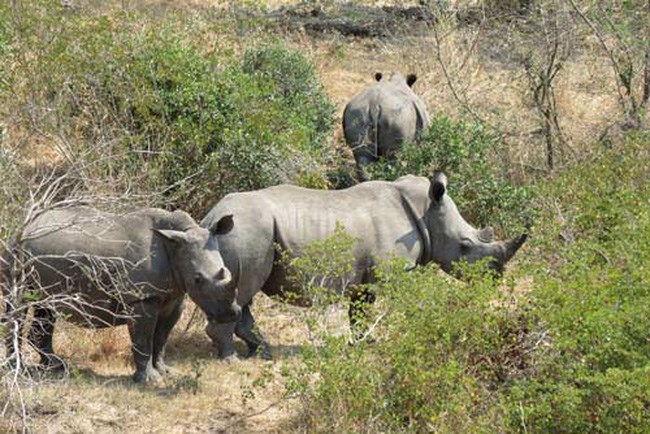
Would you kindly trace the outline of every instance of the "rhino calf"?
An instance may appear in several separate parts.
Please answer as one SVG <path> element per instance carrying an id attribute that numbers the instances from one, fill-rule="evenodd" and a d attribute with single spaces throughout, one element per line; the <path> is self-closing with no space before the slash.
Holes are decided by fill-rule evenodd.
<path id="1" fill-rule="evenodd" d="M 352 149 L 357 164 L 357 175 L 361 180 L 365 180 L 363 166 L 376 161 L 381 157 L 391 158 L 398 152 L 405 141 L 417 140 L 429 123 L 429 116 L 424 102 L 413 92 L 411 88 L 418 78 L 413 73 L 405 77 L 399 73 L 393 72 L 387 78 L 381 73 L 375 73 L 376 83 L 360 92 L 346 105 L 343 115 L 343 129 L 346 142 Z"/>
<path id="2" fill-rule="evenodd" d="M 33 293 L 49 301 L 37 303 L 28 339 L 40 355 L 42 368 L 61 369 L 64 363 L 53 352 L 53 335 L 57 314 L 64 313 L 67 319 L 81 326 L 101 328 L 128 324 L 136 370 L 133 378 L 137 383 L 151 380 L 168 371 L 163 359 L 165 346 L 170 332 L 180 316 L 185 292 L 211 318 L 228 318 L 235 322 L 241 310 L 232 303 L 234 295 L 231 276 L 219 253 L 217 240 L 183 211 L 168 212 L 160 209 L 145 209 L 121 215 L 107 213 L 86 207 L 46 211 L 25 228 L 21 245 L 33 266 L 28 283 Z M 233 228 L 232 216 L 224 215 L 217 223 L 213 232 L 223 236 Z M 6 343 L 8 356 L 17 355 L 13 337 L 9 336 Z M 25 315 L 18 315 L 13 327 L 21 330 Z M 14 307 L 7 301 L 6 309 L 9 315 Z M 6 263 L 10 264 L 13 258 L 7 255 Z"/>
<path id="3" fill-rule="evenodd" d="M 469 262 L 490 258 L 489 266 L 500 273 L 506 263 L 525 242 L 526 233 L 507 241 L 495 241 L 492 229 L 477 230 L 464 220 L 453 201 L 447 194 L 447 180 L 444 174 L 437 173 L 430 179 L 408 175 L 393 182 L 373 181 L 362 183 L 344 190 L 330 191 L 307 189 L 289 185 L 282 185 L 251 192 L 230 194 L 216 204 L 201 223 L 218 239 L 221 253 L 227 267 L 238 270 L 235 277 L 236 299 L 221 301 L 227 306 L 234 302 L 242 307 L 242 316 L 236 323 L 227 318 L 214 318 L 206 329 L 222 357 L 234 356 L 233 333 L 246 342 L 252 355 L 262 345 L 264 356 L 269 356 L 268 349 L 261 336 L 253 329 L 254 320 L 250 311 L 250 303 L 257 292 L 280 297 L 290 293 L 289 301 L 300 300 L 300 288 L 293 287 L 280 258 L 283 251 L 298 255 L 307 244 L 332 236 L 338 222 L 357 240 L 353 250 L 352 276 L 348 276 L 352 285 L 367 283 L 373 280 L 373 269 L 378 260 L 390 258 L 394 254 L 407 260 L 413 266 L 436 262 L 447 272 L 453 272 L 453 263 L 463 259 Z M 351 291 L 350 316 L 351 326 L 363 309 L 363 302 L 372 302 L 373 294 Z M 218 222 L 226 215 L 232 215 L 237 225 L 228 234 L 219 235 Z"/>

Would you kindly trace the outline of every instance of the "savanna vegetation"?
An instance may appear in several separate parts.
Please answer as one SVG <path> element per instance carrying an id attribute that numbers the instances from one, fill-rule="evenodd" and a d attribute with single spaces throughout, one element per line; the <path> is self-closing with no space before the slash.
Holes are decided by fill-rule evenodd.
<path id="1" fill-rule="evenodd" d="M 117 2 L 16 0 L 0 6 L 0 247 L 5 249 L 35 214 L 56 206 L 85 203 L 113 211 L 140 206 L 185 209 L 199 220 L 223 195 L 287 182 L 315 188 L 341 188 L 354 184 L 353 160 L 339 129 L 342 106 L 372 79 L 374 71 L 417 72 L 415 90 L 428 105 L 433 121 L 419 143 L 407 143 L 394 161 L 380 161 L 368 169 L 373 179 L 394 179 L 406 173 L 425 175 L 435 168 L 448 173 L 451 194 L 467 220 L 478 226 L 490 224 L 503 236 L 528 228 L 531 237 L 501 281 L 483 275 L 481 265 L 458 264 L 469 278 L 462 282 L 443 274 L 434 264 L 407 272 L 398 259 L 383 264 L 371 289 L 378 297 L 366 321 L 371 333 L 350 347 L 344 298 L 318 285 L 324 278 L 345 280 L 353 237 L 343 232 L 310 248 L 307 257 L 288 259 L 297 282 L 313 295 L 314 307 L 299 310 L 258 296 L 254 309 L 270 342 L 274 361 L 245 360 L 233 365 L 213 359 L 201 312 L 190 305 L 170 341 L 169 360 L 177 373 L 162 384 L 135 387 L 129 381 L 130 348 L 126 330 L 87 331 L 63 323 L 54 343 L 71 368 L 63 377 L 14 370 L 0 349 L 0 431 L 71 432 L 232 432 L 646 432 L 650 431 L 650 140 L 647 111 L 650 90 L 650 7 L 646 1 L 629 2 L 578 0 L 390 2 L 309 1 L 227 2 L 133 0 Z M 18 284 L 3 299 L 27 309 L 40 301 L 22 293 Z M 3 339 L 11 335 L 11 318 L 4 316 L 0 328 Z"/>

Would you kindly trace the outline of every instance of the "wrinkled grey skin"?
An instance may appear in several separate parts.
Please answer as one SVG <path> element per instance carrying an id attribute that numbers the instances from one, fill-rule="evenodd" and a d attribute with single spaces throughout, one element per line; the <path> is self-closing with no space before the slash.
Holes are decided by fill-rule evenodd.
<path id="1" fill-rule="evenodd" d="M 217 240 L 183 211 L 169 212 L 157 209 L 145 209 L 122 215 L 109 214 L 85 207 L 46 211 L 24 230 L 23 248 L 34 258 L 35 279 L 30 285 L 38 294 L 54 296 L 80 296 L 85 302 L 70 305 L 43 306 L 35 309 L 29 340 L 40 353 L 42 368 L 61 369 L 64 363 L 53 353 L 52 338 L 57 314 L 66 313 L 66 319 L 82 326 L 100 328 L 128 324 L 136 370 L 133 379 L 137 382 L 149 381 L 168 371 L 163 359 L 165 346 L 170 332 L 180 316 L 185 292 L 205 311 L 208 317 L 236 320 L 240 313 L 239 307 L 233 305 L 234 288 L 230 271 L 225 267 L 218 249 Z M 225 215 L 215 224 L 214 233 L 224 234 L 233 229 L 232 217 Z M 7 354 L 15 354 L 14 342 L 7 339 Z M 90 263 L 98 273 L 91 277 L 87 270 Z"/>
<path id="2" fill-rule="evenodd" d="M 405 141 L 413 141 L 418 139 L 423 131 L 429 124 L 429 116 L 425 105 L 421 99 L 412 91 L 411 87 L 417 79 L 416 75 L 411 74 L 406 77 L 393 71 L 387 78 L 380 73 L 375 74 L 376 84 L 366 88 L 357 95 L 346 105 L 343 116 L 343 128 L 346 142 L 353 151 L 357 166 L 357 173 L 360 179 L 365 180 L 363 166 L 376 161 L 381 157 L 392 158 Z"/>
<path id="3" fill-rule="evenodd" d="M 279 250 L 298 254 L 305 245 L 332 235 L 339 221 L 355 239 L 353 272 L 350 278 L 352 285 L 371 282 L 373 278 L 372 268 L 379 260 L 388 258 L 393 254 L 406 259 L 413 266 L 435 262 L 448 272 L 452 272 L 452 264 L 461 259 L 473 262 L 486 257 L 493 258 L 489 266 L 499 272 L 525 241 L 527 234 L 508 241 L 495 241 L 491 227 L 478 231 L 463 219 L 453 201 L 446 193 L 447 180 L 444 174 L 438 173 L 431 179 L 409 175 L 392 182 L 380 181 L 365 182 L 344 190 L 330 191 L 312 190 L 289 185 L 282 185 L 252 192 L 230 194 L 218 203 L 200 223 L 211 231 L 222 216 L 232 214 L 236 224 L 232 231 L 222 236 L 216 235 L 225 264 L 232 270 L 237 269 L 237 304 L 243 307 L 240 322 L 214 321 L 210 323 L 207 332 L 213 340 L 222 358 L 235 355 L 232 332 L 247 342 L 251 355 L 262 345 L 264 357 L 270 355 L 262 338 L 253 327 L 254 321 L 250 311 L 250 304 L 254 295 L 260 290 L 268 295 L 282 297 L 284 293 L 296 291 L 285 278 L 285 271 L 279 261 Z M 351 291 L 350 318 L 353 329 L 358 312 L 363 312 L 363 301 L 372 302 L 372 294 Z"/>

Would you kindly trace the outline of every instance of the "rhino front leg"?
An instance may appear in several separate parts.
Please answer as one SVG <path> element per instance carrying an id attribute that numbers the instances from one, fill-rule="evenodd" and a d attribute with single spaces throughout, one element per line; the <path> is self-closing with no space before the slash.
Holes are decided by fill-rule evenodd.
<path id="1" fill-rule="evenodd" d="M 234 360 L 237 359 L 237 354 L 234 345 L 233 335 L 237 324 L 236 322 L 230 323 L 223 323 L 209 322 L 206 328 L 206 332 L 211 339 L 217 351 L 218 358 Z"/>
<path id="2" fill-rule="evenodd" d="M 33 320 L 28 339 L 40 355 L 40 360 L 39 367 L 45 370 L 52 371 L 65 370 L 65 364 L 61 358 L 54 353 L 53 344 L 53 337 L 56 319 L 55 313 L 52 309 L 45 307 L 36 307 L 34 310 Z"/>
<path id="3" fill-rule="evenodd" d="M 160 375 L 153 366 L 152 360 L 154 335 L 159 314 L 159 306 L 157 301 L 153 300 L 144 300 L 136 303 L 133 307 L 134 318 L 129 327 L 132 344 L 132 350 L 136 371 L 133 376 L 133 379 L 136 383 L 147 382 L 159 379 Z"/>
<path id="4" fill-rule="evenodd" d="M 168 338 L 171 331 L 178 321 L 183 310 L 183 298 L 181 297 L 178 302 L 174 302 L 169 311 L 159 315 L 154 334 L 152 363 L 154 368 L 161 374 L 168 374 L 170 370 L 164 362 L 165 349 Z"/>
<path id="5" fill-rule="evenodd" d="M 255 321 L 250 310 L 250 303 L 242 307 L 242 315 L 240 320 L 237 324 L 235 330 L 235 334 L 240 338 L 245 341 L 248 347 L 248 358 L 257 355 L 260 347 L 259 353 L 262 358 L 269 361 L 271 358 L 270 350 L 263 337 L 255 325 Z"/>

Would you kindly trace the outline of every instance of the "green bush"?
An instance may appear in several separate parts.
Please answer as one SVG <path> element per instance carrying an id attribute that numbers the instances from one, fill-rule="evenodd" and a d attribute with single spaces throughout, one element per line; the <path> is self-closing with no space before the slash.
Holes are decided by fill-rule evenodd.
<path id="1" fill-rule="evenodd" d="M 373 178 L 393 179 L 406 174 L 428 176 L 433 169 L 444 171 L 449 178 L 451 195 L 467 219 L 480 226 L 497 223 L 504 228 L 518 220 L 519 225 L 530 218 L 526 212 L 526 204 L 530 198 L 530 192 L 522 186 L 518 186 L 510 180 L 508 169 L 501 161 L 497 152 L 501 139 L 480 122 L 463 120 L 456 121 L 444 115 L 432 117 L 430 125 L 419 142 L 405 144 L 399 153 L 395 162 L 382 161 L 370 166 L 369 171 Z"/>
<path id="2" fill-rule="evenodd" d="M 290 388 L 302 397 L 307 428 L 316 432 L 484 432 L 647 433 L 650 429 L 650 243 L 650 146 L 650 137 L 637 134 L 616 150 L 602 150 L 599 156 L 534 187 L 535 198 L 531 205 L 537 218 L 530 243 L 518 254 L 519 266 L 505 284 L 473 275 L 467 284 L 441 277 L 433 265 L 406 273 L 398 263 L 381 269 L 378 282 L 370 287 L 377 295 L 374 317 L 380 320 L 373 334 L 377 342 L 348 346 L 343 338 L 327 337 L 324 345 L 308 346 L 303 353 L 303 368 L 289 372 Z M 533 280 L 522 287 L 522 277 Z"/>
<path id="3" fill-rule="evenodd" d="M 526 316 L 513 306 L 511 292 L 500 292 L 494 279 L 479 277 L 481 266 L 465 267 L 464 273 L 474 275 L 470 286 L 440 277 L 435 266 L 419 268 L 412 272 L 406 272 L 402 263 L 397 261 L 389 264 L 380 272 L 380 283 L 373 287 L 378 297 L 376 312 L 383 315 L 374 331 L 376 342 L 349 346 L 344 339 L 329 338 L 325 347 L 309 347 L 303 354 L 304 370 L 293 373 L 295 380 L 291 385 L 303 394 L 308 428 L 320 432 L 402 432 L 456 432 L 467 430 L 488 429 L 503 416 L 500 408 L 488 405 L 497 400 L 499 388 L 526 372 L 528 356 L 524 352 L 529 346 L 530 336 L 519 332 L 530 325 Z M 308 381 L 316 372 L 317 381 Z"/>
<path id="4" fill-rule="evenodd" d="M 40 116 L 26 113 L 22 120 L 35 119 L 40 132 L 64 138 L 71 148 L 68 154 L 89 160 L 88 178 L 105 180 L 103 187 L 121 191 L 128 190 L 144 194 L 164 192 L 152 202 L 163 207 L 182 207 L 199 214 L 227 192 L 262 187 L 283 182 L 322 187 L 327 184 L 325 165 L 332 151 L 326 138 L 332 132 L 334 111 L 311 64 L 300 54 L 280 45 L 262 46 L 248 50 L 240 60 L 227 51 L 204 52 L 190 24 L 172 15 L 151 23 L 135 13 L 88 17 L 81 13 L 70 13 L 51 7 L 52 16 L 24 25 L 23 31 L 39 35 L 23 39 L 21 50 L 40 54 L 23 60 L 14 74 L 24 76 L 25 85 Z"/>

